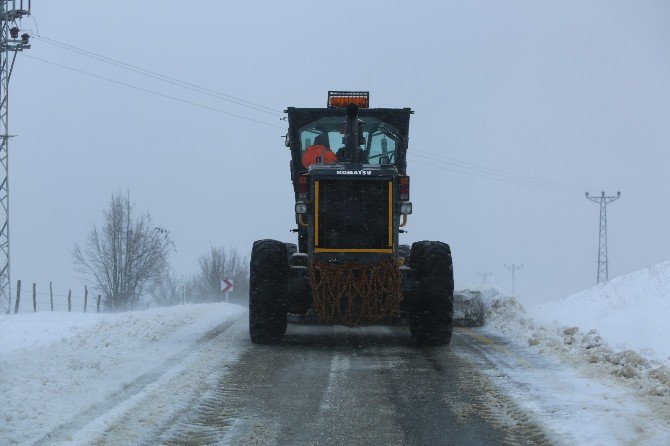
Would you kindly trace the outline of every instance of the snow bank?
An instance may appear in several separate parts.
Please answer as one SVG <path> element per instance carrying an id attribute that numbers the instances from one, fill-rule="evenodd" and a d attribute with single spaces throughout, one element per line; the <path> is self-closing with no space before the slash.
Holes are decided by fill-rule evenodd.
<path id="1" fill-rule="evenodd" d="M 34 314 L 27 313 L 8 316 L 6 315 L 0 316 L 0 357 L 15 351 L 39 347 L 41 345 L 52 343 L 74 335 L 79 331 L 92 326 L 104 320 L 112 320 L 119 315 L 57 312 L 42 312 Z"/>
<path id="2" fill-rule="evenodd" d="M 606 337 L 593 327 L 598 327 L 598 319 L 581 318 L 583 325 L 561 325 L 553 322 L 547 325 L 534 319 L 514 297 L 505 295 L 495 288 L 481 288 L 487 309 L 486 322 L 483 330 L 493 335 L 503 336 L 529 346 L 542 354 L 553 354 L 595 377 L 616 379 L 619 383 L 636 390 L 640 396 L 649 397 L 667 407 L 670 403 L 670 369 L 660 361 L 644 357 L 642 353 L 627 349 L 614 349 Z M 575 314 L 583 315 L 579 307 L 572 307 Z M 660 322 L 660 318 L 653 318 L 652 323 L 656 320 Z M 639 321 L 640 325 L 647 322 Z"/>
<path id="3" fill-rule="evenodd" d="M 536 320 L 546 325 L 556 325 L 579 326 L 581 331 L 595 330 L 615 348 L 620 351 L 630 349 L 635 350 L 648 359 L 658 359 L 670 364 L 670 290 L 670 260 L 643 270 L 617 277 L 604 284 L 588 289 L 569 297 L 533 307 L 530 312 Z"/>
<path id="4" fill-rule="evenodd" d="M 141 376 L 160 366 L 166 359 L 182 356 L 207 333 L 224 323 L 239 318 L 244 312 L 244 308 L 236 305 L 222 303 L 179 306 L 116 314 L 51 313 L 47 312 L 4 317 L 0 337 L 0 445 L 32 444 L 42 436 L 96 404 L 104 404 L 106 400 L 121 392 Z"/>

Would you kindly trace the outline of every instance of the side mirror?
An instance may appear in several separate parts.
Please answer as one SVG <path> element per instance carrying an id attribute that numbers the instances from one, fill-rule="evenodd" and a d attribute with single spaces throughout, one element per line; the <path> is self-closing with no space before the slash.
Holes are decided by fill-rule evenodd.
<path id="1" fill-rule="evenodd" d="M 288 132 L 285 136 L 285 141 L 284 143 L 287 148 L 290 148 L 290 140 Z"/>

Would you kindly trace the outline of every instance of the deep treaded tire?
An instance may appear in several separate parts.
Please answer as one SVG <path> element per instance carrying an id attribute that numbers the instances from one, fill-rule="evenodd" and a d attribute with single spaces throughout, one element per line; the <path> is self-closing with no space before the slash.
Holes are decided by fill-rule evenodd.
<path id="1" fill-rule="evenodd" d="M 405 259 L 405 263 L 408 263 L 411 250 L 410 246 L 405 244 L 400 244 L 398 247 L 398 255 L 399 257 L 403 257 Z"/>
<path id="2" fill-rule="evenodd" d="M 286 247 L 287 253 L 287 258 L 290 266 L 292 258 L 293 254 L 297 253 L 298 252 L 297 245 L 292 243 L 284 243 Z"/>
<path id="3" fill-rule="evenodd" d="M 410 331 L 416 342 L 421 345 L 444 345 L 450 343 L 453 327 L 453 294 L 454 288 L 452 258 L 449 245 L 435 241 L 422 241 L 413 243 L 409 259 L 409 266 L 414 270 L 417 281 L 417 294 L 409 309 L 409 315 L 408 319 Z"/>
<path id="4" fill-rule="evenodd" d="M 284 296 L 284 290 L 288 275 L 288 262 L 286 245 L 282 242 L 274 240 L 265 239 L 254 242 L 251 255 L 250 270 L 249 323 L 250 338 L 253 343 L 268 344 L 280 342 L 286 331 L 287 325 L 287 307 Z"/>

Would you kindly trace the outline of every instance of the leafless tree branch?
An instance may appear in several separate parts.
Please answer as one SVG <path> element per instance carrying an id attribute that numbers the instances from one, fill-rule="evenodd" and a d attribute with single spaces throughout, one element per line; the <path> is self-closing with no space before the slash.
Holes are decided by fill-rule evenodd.
<path id="1" fill-rule="evenodd" d="M 128 195 L 118 194 L 112 197 L 108 207 L 104 212 L 102 225 L 99 230 L 95 225 L 89 234 L 83 247 L 75 243 L 72 254 L 76 269 L 104 293 L 105 308 L 112 311 L 135 308 L 144 294 L 163 280 L 168 270 L 168 257 L 173 244 L 167 230 L 154 226 L 150 213 L 137 216 Z"/>

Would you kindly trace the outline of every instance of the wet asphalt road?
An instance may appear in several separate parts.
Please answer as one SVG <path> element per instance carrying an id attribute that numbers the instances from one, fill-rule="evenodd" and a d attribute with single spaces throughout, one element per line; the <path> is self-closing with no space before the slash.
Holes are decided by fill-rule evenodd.
<path id="1" fill-rule="evenodd" d="M 252 346 L 229 369 L 214 388 L 207 391 L 175 420 L 171 428 L 161 433 L 160 444 L 173 445 L 452 445 L 551 444 L 538 426 L 533 425 L 508 396 L 498 394 L 477 371 L 483 368 L 495 368 L 483 354 L 492 347 L 482 336 L 468 329 L 457 329 L 450 347 L 424 348 L 413 346 L 406 326 L 385 326 L 351 329 L 335 326 L 290 325 L 283 344 L 274 346 Z"/>

